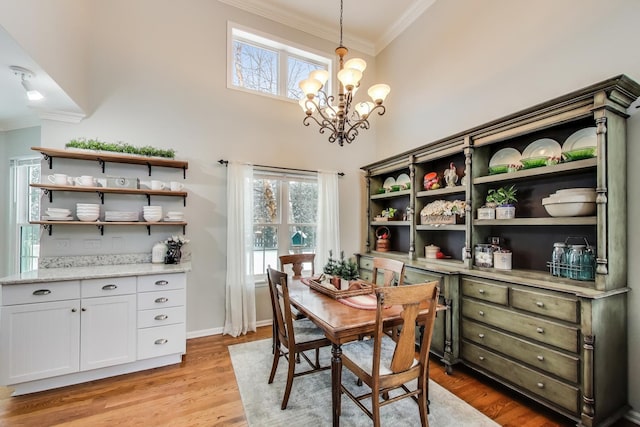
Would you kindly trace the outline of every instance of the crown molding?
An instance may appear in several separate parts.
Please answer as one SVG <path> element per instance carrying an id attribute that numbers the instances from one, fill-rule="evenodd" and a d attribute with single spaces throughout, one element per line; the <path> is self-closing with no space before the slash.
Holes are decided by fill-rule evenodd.
<path id="1" fill-rule="evenodd" d="M 403 32 L 419 17 L 437 1 L 435 0 L 420 0 L 415 3 L 386 31 L 378 39 L 375 44 L 375 51 L 374 55 L 377 55 L 397 37 Z"/>
<path id="2" fill-rule="evenodd" d="M 256 15 L 282 24 L 337 44 L 339 40 L 339 34 L 333 28 L 319 24 L 313 21 L 305 19 L 299 16 L 282 9 L 273 9 L 267 1 L 259 0 L 245 1 L 247 0 L 218 0 L 218 1 Z M 374 43 L 352 35 L 345 31 L 344 36 L 344 44 L 349 48 L 366 54 L 371 56 L 375 55 Z"/>
<path id="3" fill-rule="evenodd" d="M 76 124 L 82 121 L 86 116 L 85 114 L 81 113 L 77 113 L 62 111 L 41 111 L 37 114 L 39 114 L 40 119 L 50 120 Z"/>

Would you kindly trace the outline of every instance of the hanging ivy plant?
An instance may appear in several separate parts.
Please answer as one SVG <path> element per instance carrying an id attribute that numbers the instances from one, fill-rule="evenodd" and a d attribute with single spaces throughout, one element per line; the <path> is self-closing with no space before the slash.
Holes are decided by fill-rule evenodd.
<path id="1" fill-rule="evenodd" d="M 127 143 L 120 142 L 114 143 L 109 143 L 94 139 L 79 138 L 77 139 L 73 139 L 66 143 L 64 147 L 71 148 L 86 149 L 90 150 L 105 151 L 140 155 L 154 157 L 175 158 L 175 149 L 160 149 L 150 146 L 136 147 Z"/>

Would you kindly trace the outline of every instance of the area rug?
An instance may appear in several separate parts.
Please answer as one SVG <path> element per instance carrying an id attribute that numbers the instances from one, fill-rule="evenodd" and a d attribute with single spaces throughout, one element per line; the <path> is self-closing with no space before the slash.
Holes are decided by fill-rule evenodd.
<path id="1" fill-rule="evenodd" d="M 267 383 L 273 358 L 271 351 L 271 339 L 229 346 L 229 351 L 249 426 L 261 427 L 272 426 L 332 426 L 330 369 L 294 379 L 292 390 L 287 409 L 280 410 L 286 379 L 287 361 L 281 357 L 273 384 Z M 429 389 L 430 407 L 429 422 L 431 427 L 458 427 L 462 426 L 493 427 L 499 425 L 431 380 Z M 381 409 L 381 425 L 386 426 L 420 426 L 420 420 L 417 404 L 411 399 L 406 399 L 386 406 Z M 349 398 L 343 395 L 342 402 L 341 425 L 346 427 L 357 426 L 371 426 L 372 422 Z M 347 369 L 343 369 L 343 383 L 359 392 L 367 385 L 357 387 L 355 378 Z M 321 352 L 321 360 L 325 365 L 330 363 L 330 348 L 323 348 Z M 305 369 L 309 366 L 303 361 L 296 368 Z"/>

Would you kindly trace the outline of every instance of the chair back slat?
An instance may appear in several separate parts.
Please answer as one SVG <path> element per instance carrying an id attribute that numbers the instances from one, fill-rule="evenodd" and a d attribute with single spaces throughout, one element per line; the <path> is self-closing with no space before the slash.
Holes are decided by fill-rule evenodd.
<path id="1" fill-rule="evenodd" d="M 293 323 L 290 305 L 287 280 L 287 275 L 280 271 L 271 268 L 267 268 L 267 274 L 274 315 L 277 322 L 277 329 L 279 337 L 281 343 L 285 345 L 289 348 L 294 341 L 293 330 Z"/>
<path id="2" fill-rule="evenodd" d="M 383 282 L 380 286 L 388 287 L 393 285 L 394 283 L 399 286 L 403 285 L 405 265 L 404 262 L 388 258 L 374 257 L 373 262 L 372 282 L 377 285 L 377 278 L 379 270 L 382 270 L 383 274 Z"/>
<path id="3" fill-rule="evenodd" d="M 401 315 L 402 323 L 399 336 L 397 340 L 395 349 L 390 368 L 391 372 L 398 373 L 408 370 L 414 364 L 416 323 L 420 310 L 420 305 L 426 303 L 429 311 L 425 321 L 425 331 L 432 331 L 432 326 L 435 315 L 439 290 L 437 281 L 415 285 L 406 285 L 399 287 L 384 287 L 376 289 L 376 293 L 378 302 L 377 307 L 374 353 L 374 373 L 379 366 L 379 359 L 381 344 L 384 332 L 385 307 L 401 305 L 402 309 Z M 420 352 L 420 363 L 426 363 L 426 353 Z M 429 337 L 428 345 L 431 333 L 426 333 Z"/>
<path id="4" fill-rule="evenodd" d="M 285 265 L 291 264 L 293 273 L 292 279 L 298 279 L 302 277 L 302 271 L 304 263 L 311 263 L 311 274 L 314 275 L 315 273 L 314 263 L 315 259 L 315 253 L 303 253 L 301 254 L 297 254 L 283 255 L 279 256 L 280 266 L 280 270 L 285 271 Z"/>

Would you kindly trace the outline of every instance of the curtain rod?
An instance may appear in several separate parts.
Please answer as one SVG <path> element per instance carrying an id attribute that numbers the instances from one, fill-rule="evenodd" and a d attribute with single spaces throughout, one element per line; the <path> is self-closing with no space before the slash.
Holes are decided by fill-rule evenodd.
<path id="1" fill-rule="evenodd" d="M 258 167 L 273 169 L 280 170 L 296 171 L 303 172 L 309 172 L 316 173 L 319 171 L 309 170 L 307 169 L 289 168 L 273 166 L 263 165 L 253 164 L 253 166 Z M 229 162 L 230 161 L 226 160 L 220 159 L 218 162 L 219 164 L 227 166 Z M 338 172 L 337 175 L 339 176 L 343 176 L 346 174 L 343 172 Z"/>

